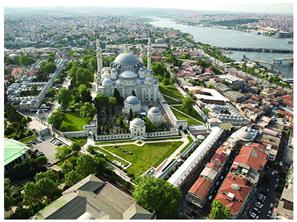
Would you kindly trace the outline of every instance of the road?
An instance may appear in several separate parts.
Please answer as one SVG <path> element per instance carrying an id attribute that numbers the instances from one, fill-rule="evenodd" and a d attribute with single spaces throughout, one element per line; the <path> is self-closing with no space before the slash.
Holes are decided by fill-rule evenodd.
<path id="1" fill-rule="evenodd" d="M 276 205 L 277 199 L 277 198 L 275 190 L 276 183 L 277 185 L 278 174 L 276 174 L 272 175 L 269 171 L 270 178 L 268 182 L 266 180 L 262 182 L 260 180 L 258 184 L 258 185 L 255 189 L 255 194 L 254 192 L 253 198 L 247 205 L 245 208 L 243 215 L 241 215 L 241 219 L 249 219 L 252 217 L 248 214 L 252 211 L 256 213 L 256 214 L 259 218 L 260 219 L 272 219 L 267 215 L 269 211 L 273 212 L 274 206 Z M 257 202 L 261 202 L 258 198 L 258 197 L 261 193 L 265 195 L 266 197 L 265 201 L 262 201 L 263 206 L 260 210 L 258 207 L 260 213 L 255 212 L 253 209 L 255 207 L 255 203 Z"/>

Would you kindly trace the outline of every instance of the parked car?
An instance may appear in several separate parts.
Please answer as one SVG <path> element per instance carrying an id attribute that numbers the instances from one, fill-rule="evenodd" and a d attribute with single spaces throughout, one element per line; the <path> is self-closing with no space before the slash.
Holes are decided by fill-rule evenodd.
<path id="1" fill-rule="evenodd" d="M 253 208 L 253 209 L 255 212 L 260 213 L 260 210 L 256 207 Z"/>
<path id="2" fill-rule="evenodd" d="M 259 202 L 257 202 L 256 201 L 255 206 L 261 209 L 263 206 L 263 204 Z"/>

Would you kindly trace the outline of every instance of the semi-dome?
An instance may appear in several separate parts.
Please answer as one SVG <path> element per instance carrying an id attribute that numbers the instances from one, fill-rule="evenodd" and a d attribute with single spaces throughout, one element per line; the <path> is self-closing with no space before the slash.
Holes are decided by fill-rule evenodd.
<path id="1" fill-rule="evenodd" d="M 119 75 L 121 76 L 119 77 L 126 78 L 136 78 L 138 76 L 135 72 L 131 71 L 125 71 Z"/>
<path id="2" fill-rule="evenodd" d="M 109 78 L 105 78 L 102 82 L 102 86 L 106 86 L 104 87 L 109 86 L 113 85 L 113 81 Z"/>
<path id="3" fill-rule="evenodd" d="M 116 63 L 126 65 L 134 65 L 132 66 L 140 64 L 140 62 L 138 58 L 132 54 L 128 53 L 122 53 L 120 54 L 115 58 L 114 63 Z"/>
<path id="4" fill-rule="evenodd" d="M 138 118 L 133 119 L 130 123 L 132 125 L 130 126 L 141 127 L 145 125 L 145 123 L 142 119 Z"/>
<path id="5" fill-rule="evenodd" d="M 129 104 L 133 104 L 134 105 L 142 103 L 141 102 L 138 97 L 134 96 L 130 96 L 126 98 L 125 102 Z"/>
<path id="6" fill-rule="evenodd" d="M 123 82 L 119 79 L 116 80 L 116 85 L 121 85 L 122 83 Z"/>
<path id="7" fill-rule="evenodd" d="M 158 107 L 153 107 L 149 109 L 148 113 L 156 114 L 160 114 L 161 112 L 160 108 Z"/>
<path id="8" fill-rule="evenodd" d="M 154 78 L 150 77 L 146 77 L 145 79 L 145 83 L 148 84 L 152 84 L 154 82 Z"/>

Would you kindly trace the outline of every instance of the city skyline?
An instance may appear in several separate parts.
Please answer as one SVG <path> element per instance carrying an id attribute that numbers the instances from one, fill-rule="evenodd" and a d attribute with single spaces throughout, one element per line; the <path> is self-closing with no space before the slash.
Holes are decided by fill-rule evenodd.
<path id="1" fill-rule="evenodd" d="M 107 2 L 90 0 L 75 2 L 62 1 L 54 0 L 50 1 L 46 0 L 41 2 L 42 1 L 30 0 L 25 2 L 21 2 L 17 0 L 13 0 L 5 3 L 5 7 L 22 8 L 47 7 L 65 7 L 69 8 L 74 7 L 98 7 L 123 8 L 121 7 L 130 8 L 152 8 L 175 9 L 179 9 L 201 11 L 215 11 L 259 13 L 263 12 L 268 13 L 289 14 L 293 14 L 293 5 L 292 1 L 281 2 L 277 0 L 271 1 L 262 1 L 260 5 L 255 1 L 249 1 L 249 3 L 239 4 L 235 1 L 232 0 L 224 1 L 224 3 L 213 0 L 206 2 L 191 2 L 190 0 L 186 0 L 182 2 L 178 1 L 171 1 L 167 0 L 157 1 L 143 2 L 132 0 L 128 0 L 124 2 L 117 0 L 111 0 Z"/>

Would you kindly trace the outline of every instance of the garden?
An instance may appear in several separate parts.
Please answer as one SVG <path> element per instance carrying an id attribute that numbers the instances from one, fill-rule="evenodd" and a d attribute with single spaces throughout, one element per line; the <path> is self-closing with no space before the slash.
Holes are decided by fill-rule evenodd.
<path id="1" fill-rule="evenodd" d="M 132 144 L 124 145 L 118 145 L 104 146 L 104 149 L 109 151 L 122 158 L 132 163 L 132 164 L 127 170 L 127 172 L 135 176 L 139 176 L 151 167 L 153 166 L 156 167 L 160 164 L 176 150 L 183 142 L 181 141 L 175 141 L 173 142 L 165 142 L 147 143 L 141 146 L 136 145 Z"/>

